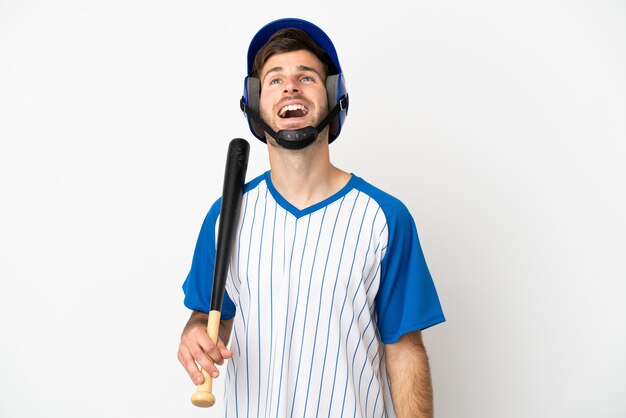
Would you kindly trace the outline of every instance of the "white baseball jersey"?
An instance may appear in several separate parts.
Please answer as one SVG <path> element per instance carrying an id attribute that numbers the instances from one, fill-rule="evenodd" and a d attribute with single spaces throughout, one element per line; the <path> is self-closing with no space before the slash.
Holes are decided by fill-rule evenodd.
<path id="1" fill-rule="evenodd" d="M 232 253 L 221 319 L 235 318 L 230 347 L 235 356 L 227 364 L 225 409 L 227 417 L 394 417 L 384 358 L 384 344 L 396 342 L 402 334 L 432 326 L 445 320 L 434 285 L 424 259 L 412 217 L 402 203 L 354 175 L 342 190 L 325 200 L 301 211 L 284 199 L 273 186 L 268 172 L 246 184 L 234 249 Z M 183 286 L 186 306 L 193 310 L 209 312 L 216 238 L 220 204 L 219 199 L 208 213 L 198 239 L 191 270 Z"/>

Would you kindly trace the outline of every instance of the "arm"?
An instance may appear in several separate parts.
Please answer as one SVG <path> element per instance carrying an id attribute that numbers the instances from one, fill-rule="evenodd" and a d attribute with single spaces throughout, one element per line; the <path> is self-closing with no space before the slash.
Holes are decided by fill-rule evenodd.
<path id="1" fill-rule="evenodd" d="M 208 314 L 201 312 L 193 311 L 184 329 L 182 334 L 178 352 L 178 359 L 187 371 L 190 377 L 195 384 L 200 384 L 204 382 L 204 378 L 197 365 L 199 365 L 215 378 L 220 374 L 215 364 L 222 365 L 224 360 L 232 357 L 232 352 L 225 347 L 229 340 L 233 324 L 233 319 L 220 321 L 219 339 L 216 346 L 209 337 L 207 331 Z"/>
<path id="2" fill-rule="evenodd" d="M 394 408 L 398 418 L 433 418 L 433 399 L 431 379 L 428 359 L 420 331 L 416 331 L 404 335 L 395 343 L 385 345 L 386 365 L 391 387 L 391 392 Z"/>

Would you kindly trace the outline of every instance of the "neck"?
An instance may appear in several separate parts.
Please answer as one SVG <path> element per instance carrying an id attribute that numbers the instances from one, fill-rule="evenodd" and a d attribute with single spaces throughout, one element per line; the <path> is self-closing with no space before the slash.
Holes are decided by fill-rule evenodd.
<path id="1" fill-rule="evenodd" d="M 330 163 L 329 150 L 327 139 L 320 138 L 315 143 L 304 149 L 296 151 L 288 150 L 274 144 L 269 143 L 268 150 L 271 170 L 270 174 L 273 185 L 283 197 L 298 209 L 303 209 L 311 206 L 331 196 L 343 188 L 350 178 L 350 174 L 337 168 Z"/>

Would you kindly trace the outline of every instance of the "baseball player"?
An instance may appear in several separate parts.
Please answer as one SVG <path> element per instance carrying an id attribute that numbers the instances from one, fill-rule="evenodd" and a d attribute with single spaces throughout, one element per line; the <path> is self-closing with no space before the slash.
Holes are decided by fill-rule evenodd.
<path id="1" fill-rule="evenodd" d="M 199 234 L 189 274 L 183 285 L 185 306 L 193 311 L 181 337 L 178 358 L 196 385 L 204 381 L 198 365 L 214 377 L 220 375 L 216 366 L 230 360 L 222 371 L 225 388 L 224 408 L 227 417 L 431 417 L 433 413 L 432 391 L 428 359 L 420 332 L 445 320 L 436 291 L 421 248 L 413 218 L 403 203 L 357 176 L 332 165 L 328 146 L 339 137 L 349 106 L 344 76 L 333 42 L 319 27 L 305 20 L 290 18 L 269 22 L 253 38 L 248 50 L 247 73 L 241 106 L 253 135 L 267 145 L 270 170 L 249 181 L 245 186 L 223 304 L 218 344 L 207 337 L 206 324 L 210 301 L 217 228 L 220 211 L 219 199 L 209 210 Z"/>

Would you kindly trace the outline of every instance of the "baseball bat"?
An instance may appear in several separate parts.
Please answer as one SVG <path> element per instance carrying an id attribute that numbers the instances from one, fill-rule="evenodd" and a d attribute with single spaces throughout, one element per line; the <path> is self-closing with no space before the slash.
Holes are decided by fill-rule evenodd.
<path id="1" fill-rule="evenodd" d="M 238 224 L 249 153 L 249 144 L 245 139 L 235 138 L 229 144 L 225 168 L 216 250 L 211 300 L 207 326 L 207 331 L 212 342 L 217 345 L 223 299 L 230 258 L 236 230 Z M 211 407 L 215 402 L 215 397 L 212 391 L 212 378 L 203 368 L 204 383 L 198 385 L 196 391 L 191 398 L 194 405 L 200 407 Z"/>

